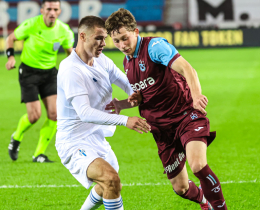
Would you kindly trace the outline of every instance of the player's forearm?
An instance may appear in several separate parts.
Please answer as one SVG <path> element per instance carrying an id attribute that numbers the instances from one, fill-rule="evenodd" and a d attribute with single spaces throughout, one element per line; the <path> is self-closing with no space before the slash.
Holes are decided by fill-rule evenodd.
<path id="1" fill-rule="evenodd" d="M 185 69 L 184 72 L 184 77 L 185 77 L 191 92 L 191 95 L 193 99 L 200 95 L 201 95 L 201 87 L 197 73 L 191 66 L 190 67 Z"/>
<path id="2" fill-rule="evenodd" d="M 16 41 L 16 37 L 15 37 L 14 33 L 12 33 L 7 37 L 6 42 L 6 49 L 13 48 L 14 48 L 14 42 Z"/>
<path id="3" fill-rule="evenodd" d="M 114 83 L 116 85 L 120 88 L 126 93 L 129 95 L 131 95 L 133 92 L 132 88 L 126 76 L 122 73 L 117 79 Z"/>
<path id="4" fill-rule="evenodd" d="M 87 95 L 80 95 L 82 96 L 77 96 L 73 98 L 71 102 L 81 121 L 89 123 L 91 123 L 103 125 L 122 125 L 126 126 L 127 121 L 128 117 L 123 115 L 111 114 L 95 109 L 90 106 L 89 101 Z"/>
<path id="5" fill-rule="evenodd" d="M 133 107 L 130 102 L 129 103 L 127 99 L 124 100 L 118 101 L 117 104 L 118 102 L 118 106 L 122 111 L 124 109 L 133 108 Z"/>

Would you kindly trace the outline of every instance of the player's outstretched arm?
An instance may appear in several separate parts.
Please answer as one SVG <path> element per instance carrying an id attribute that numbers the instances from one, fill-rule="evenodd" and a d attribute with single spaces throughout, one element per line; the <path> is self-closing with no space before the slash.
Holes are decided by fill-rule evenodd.
<path id="1" fill-rule="evenodd" d="M 10 70 L 15 68 L 15 64 L 16 62 L 14 56 L 14 42 L 17 40 L 14 34 L 15 33 L 12 33 L 7 37 L 6 42 L 6 49 L 7 49 L 6 51 L 8 59 L 8 63 L 7 61 L 6 66 L 7 70 Z"/>
<path id="2" fill-rule="evenodd" d="M 149 124 L 147 124 L 146 120 L 142 119 L 138 117 L 129 117 L 127 122 L 126 127 L 127 127 L 132 130 L 134 130 L 141 134 L 143 134 L 143 132 L 147 133 L 149 133 L 147 132 L 151 130 L 151 128 Z"/>
<path id="3" fill-rule="evenodd" d="M 202 95 L 201 91 L 201 87 L 197 73 L 192 67 L 183 57 L 179 57 L 178 59 L 174 61 L 171 67 L 171 68 L 179 73 L 185 77 L 189 87 L 190 88 L 193 101 L 193 106 L 194 108 L 199 110 L 200 111 L 205 115 L 208 113 L 205 111 L 206 105 L 207 107 L 208 100 L 206 96 Z"/>

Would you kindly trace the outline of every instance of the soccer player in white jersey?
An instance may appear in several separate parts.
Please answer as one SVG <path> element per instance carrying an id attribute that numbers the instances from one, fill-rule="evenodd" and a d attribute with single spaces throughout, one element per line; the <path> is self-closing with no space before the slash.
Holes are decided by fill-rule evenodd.
<path id="1" fill-rule="evenodd" d="M 119 166 L 115 155 L 105 137 L 112 136 L 115 130 L 115 125 L 122 125 L 141 133 L 150 131 L 150 126 L 143 119 L 136 117 L 130 117 L 119 115 L 120 109 L 133 107 L 127 100 L 120 101 L 121 107 L 110 114 L 105 109 L 106 105 L 112 100 L 112 89 L 111 84 L 114 83 L 122 89 L 130 96 L 133 92 L 127 78 L 115 65 L 112 61 L 102 53 L 107 35 L 105 27 L 105 23 L 101 18 L 93 16 L 86 16 L 80 22 L 78 29 L 78 41 L 76 49 L 72 51 L 71 55 L 61 62 L 58 74 L 57 103 L 57 113 L 58 129 L 56 137 L 56 148 L 63 164 L 70 172 L 87 190 L 94 181 L 96 184 L 92 189 L 81 209 L 82 210 L 96 209 L 104 203 L 105 209 L 110 209 L 119 210 L 123 209 L 123 202 L 120 194 L 121 188 L 120 180 L 118 174 Z"/>

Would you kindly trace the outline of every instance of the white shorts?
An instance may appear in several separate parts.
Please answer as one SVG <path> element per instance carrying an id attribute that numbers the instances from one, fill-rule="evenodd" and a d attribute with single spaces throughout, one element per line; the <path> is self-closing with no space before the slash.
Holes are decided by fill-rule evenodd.
<path id="1" fill-rule="evenodd" d="M 108 162 L 117 172 L 119 171 L 119 167 L 117 159 L 112 149 L 110 148 L 107 153 L 108 154 L 103 155 L 99 155 L 98 152 L 93 149 L 94 148 L 88 145 L 89 144 L 84 144 L 84 141 L 75 145 L 75 143 L 57 143 L 56 145 L 56 149 L 63 165 L 67 168 L 70 172 L 84 187 L 88 189 L 91 185 L 93 183 L 92 180 L 88 179 L 87 174 L 87 170 L 89 166 L 95 159 L 100 158 L 101 158 Z"/>

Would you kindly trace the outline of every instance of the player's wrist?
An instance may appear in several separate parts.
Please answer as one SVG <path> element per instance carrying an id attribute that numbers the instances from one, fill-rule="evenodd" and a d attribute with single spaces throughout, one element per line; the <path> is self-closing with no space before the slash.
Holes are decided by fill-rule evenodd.
<path id="1" fill-rule="evenodd" d="M 9 60 L 10 57 L 14 57 L 14 48 L 8 48 L 6 51 L 6 54 Z"/>

